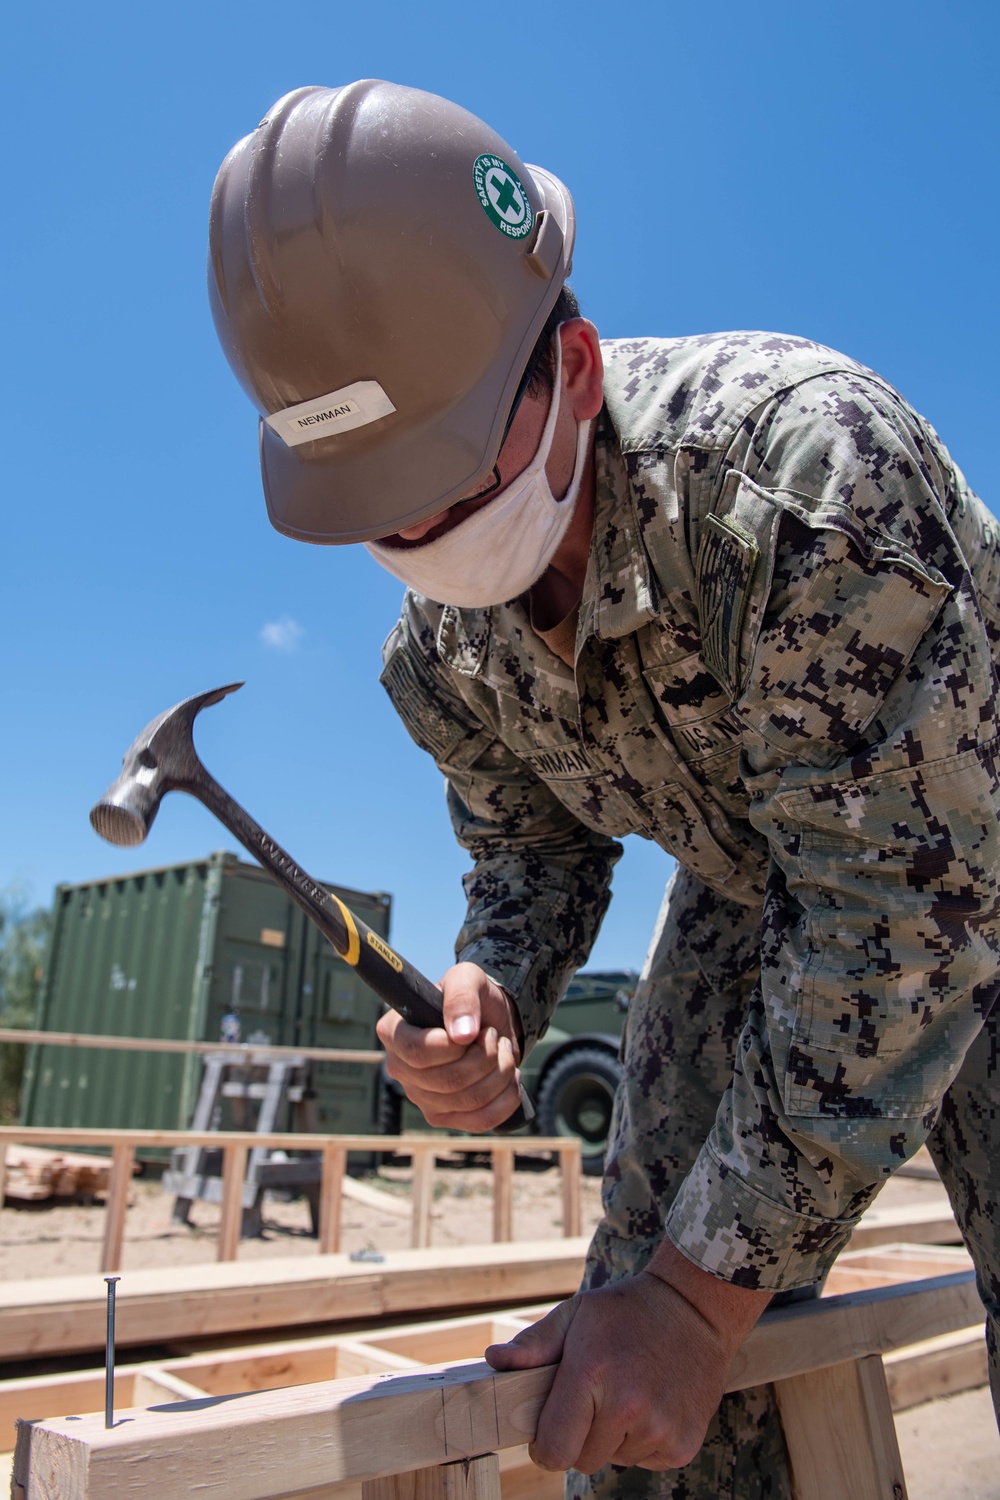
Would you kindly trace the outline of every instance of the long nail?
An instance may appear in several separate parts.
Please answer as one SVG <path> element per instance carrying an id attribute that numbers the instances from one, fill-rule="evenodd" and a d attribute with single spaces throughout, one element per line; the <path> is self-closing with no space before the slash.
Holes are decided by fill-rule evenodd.
<path id="1" fill-rule="evenodd" d="M 120 1276 L 115 1275 L 104 1277 L 108 1289 L 107 1298 L 106 1367 L 105 1398 L 105 1428 L 112 1428 L 114 1424 L 114 1380 L 115 1346 L 115 1292 Z"/>

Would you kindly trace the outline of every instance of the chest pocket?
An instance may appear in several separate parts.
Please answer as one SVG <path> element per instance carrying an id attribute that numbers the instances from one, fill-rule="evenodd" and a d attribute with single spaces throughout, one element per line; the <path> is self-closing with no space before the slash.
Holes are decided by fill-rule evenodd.
<path id="1" fill-rule="evenodd" d="M 614 787 L 612 778 L 595 761 L 579 741 L 545 742 L 544 726 L 536 726 L 537 732 L 533 737 L 524 724 L 516 735 L 505 734 L 505 741 L 521 761 L 543 782 L 566 808 L 587 827 L 617 838 L 642 829 L 642 818 L 634 804 Z"/>

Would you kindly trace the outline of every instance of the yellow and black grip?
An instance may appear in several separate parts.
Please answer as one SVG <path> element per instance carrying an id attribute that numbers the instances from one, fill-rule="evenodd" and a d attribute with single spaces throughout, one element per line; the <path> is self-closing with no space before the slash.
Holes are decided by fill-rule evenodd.
<path id="1" fill-rule="evenodd" d="M 351 966 L 370 989 L 412 1025 L 426 1029 L 444 1026 L 441 991 L 395 951 L 332 893 L 328 898 L 343 925 L 343 945 L 328 932 L 330 941 L 340 956 Z M 534 1109 L 521 1084 L 521 1105 L 500 1128 L 504 1133 L 516 1129 L 534 1119 Z M 330 927 L 338 925 L 334 917 Z"/>
<path id="2" fill-rule="evenodd" d="M 199 786 L 198 795 L 306 913 L 340 955 L 374 993 L 412 1025 L 426 1029 L 444 1026 L 441 991 L 349 910 L 346 905 L 311 878 L 247 813 L 215 784 L 209 788 Z M 521 1083 L 519 1108 L 496 1130 L 499 1134 L 513 1131 L 534 1119 L 534 1108 Z"/>

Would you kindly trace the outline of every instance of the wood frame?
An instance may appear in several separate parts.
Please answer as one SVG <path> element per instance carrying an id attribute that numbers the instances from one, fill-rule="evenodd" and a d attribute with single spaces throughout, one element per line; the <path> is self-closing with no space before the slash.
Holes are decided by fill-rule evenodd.
<path id="1" fill-rule="evenodd" d="M 217 1240 L 217 1260 L 229 1261 L 237 1259 L 242 1215 L 242 1195 L 248 1151 L 259 1147 L 321 1152 L 319 1252 L 338 1253 L 341 1240 L 341 1204 L 348 1152 L 384 1153 L 388 1150 L 412 1156 L 413 1182 L 410 1247 L 423 1248 L 430 1246 L 435 1158 L 455 1153 L 470 1155 L 490 1153 L 493 1170 L 493 1241 L 510 1241 L 513 1237 L 513 1176 L 515 1155 L 554 1154 L 560 1165 L 564 1240 L 578 1237 L 581 1229 L 581 1145 L 576 1137 L 373 1135 L 332 1136 L 328 1134 L 141 1130 L 0 1126 L 0 1209 L 6 1152 L 9 1144 L 111 1147 L 112 1163 L 100 1264 L 101 1275 L 121 1270 L 128 1191 L 137 1149 L 209 1146 L 223 1149 L 222 1209 Z"/>
<path id="2" fill-rule="evenodd" d="M 317 1500 L 339 1485 L 362 1482 L 364 1500 L 497 1500 L 498 1462 L 472 1472 L 413 1476 L 415 1472 L 477 1459 L 529 1443 L 555 1368 L 497 1374 L 479 1360 L 407 1371 L 391 1366 L 392 1348 L 384 1347 L 380 1372 L 238 1396 L 212 1396 L 117 1412 L 114 1427 L 105 1430 L 103 1415 L 19 1422 L 13 1474 L 13 1500 L 37 1500 L 57 1494 L 64 1500 L 102 1500 L 161 1491 L 173 1495 L 210 1491 L 228 1500 L 273 1500 L 314 1491 Z M 915 1341 L 965 1328 L 983 1316 L 972 1272 L 795 1305 L 767 1312 L 738 1355 L 728 1382 L 729 1390 L 776 1381 L 798 1500 L 905 1500 L 905 1489 L 880 1356 Z M 233 1457 L 242 1452 L 253 1453 L 253 1464 L 240 1465 Z"/>
<path id="3" fill-rule="evenodd" d="M 164 1391 L 194 1398 L 305 1384 L 380 1370 L 414 1368 L 420 1364 L 477 1357 L 488 1343 L 504 1341 L 551 1309 L 552 1302 L 387 1327 L 382 1319 L 365 1330 L 273 1341 L 241 1342 L 219 1348 L 195 1348 L 150 1362 L 116 1364 L 115 1401 L 117 1407 L 147 1406 L 163 1398 Z M 899 1411 L 941 1395 L 988 1384 L 988 1371 L 983 1319 L 976 1326 L 936 1336 L 884 1356 L 892 1409 Z M 105 1399 L 105 1371 L 101 1368 L 0 1380 L 0 1452 L 13 1441 L 18 1417 L 44 1418 L 99 1408 Z M 887 1267 L 887 1284 L 892 1284 L 893 1267 Z"/>
<path id="4" fill-rule="evenodd" d="M 281 1257 L 127 1272 L 117 1289 L 117 1338 L 119 1349 L 239 1336 L 241 1342 L 302 1326 L 330 1334 L 346 1324 L 438 1314 L 563 1298 L 575 1294 L 583 1273 L 588 1240 L 583 1238 L 386 1252 L 382 1262 L 352 1261 L 347 1255 Z M 96 1275 L 29 1279 L 0 1285 L 0 1356 L 21 1361 L 104 1348 L 106 1287 Z"/>

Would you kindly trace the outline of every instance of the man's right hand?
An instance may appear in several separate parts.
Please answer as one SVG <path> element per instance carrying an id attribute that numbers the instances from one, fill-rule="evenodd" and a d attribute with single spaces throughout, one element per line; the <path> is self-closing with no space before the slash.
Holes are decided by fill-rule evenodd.
<path id="1" fill-rule="evenodd" d="M 461 963 L 448 970 L 441 982 L 445 1027 L 425 1030 L 410 1025 L 392 1010 L 383 1015 L 375 1028 L 387 1054 L 386 1071 L 421 1110 L 430 1126 L 474 1133 L 492 1132 L 514 1113 L 520 1102 L 517 1067 L 520 1057 L 520 1023 L 515 1007 L 502 988 L 473 963 Z"/>

